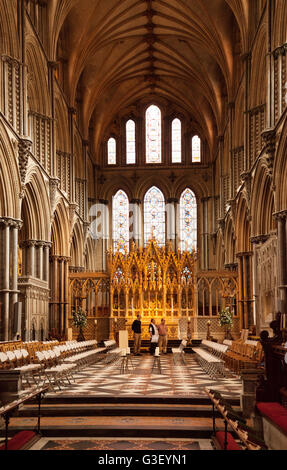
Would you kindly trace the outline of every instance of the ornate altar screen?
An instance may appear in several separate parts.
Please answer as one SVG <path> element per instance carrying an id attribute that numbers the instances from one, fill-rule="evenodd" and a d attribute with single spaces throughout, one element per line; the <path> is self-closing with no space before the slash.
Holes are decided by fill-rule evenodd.
<path id="1" fill-rule="evenodd" d="M 181 316 L 190 317 L 195 315 L 195 265 L 196 255 L 187 251 L 183 252 L 179 250 L 174 252 L 171 247 L 159 247 L 155 241 L 151 240 L 144 249 L 138 249 L 133 245 L 130 252 L 123 253 L 119 251 L 113 254 L 112 249 L 108 255 L 108 266 L 110 278 L 110 297 L 111 317 L 118 320 L 125 318 L 127 327 L 131 334 L 131 325 L 137 314 L 141 314 L 143 327 L 148 326 L 152 317 L 159 321 L 163 316 L 169 328 L 169 337 L 178 338 L 178 321 Z M 143 328 L 143 337 L 149 337 L 147 328 Z"/>
<path id="2" fill-rule="evenodd" d="M 236 271 L 197 271 L 196 253 L 187 251 L 173 251 L 172 247 L 159 247 L 153 239 L 143 248 L 137 248 L 134 244 L 128 254 L 126 249 L 121 249 L 114 253 L 111 249 L 107 254 L 108 273 L 89 272 L 84 273 L 70 273 L 70 329 L 72 324 L 71 313 L 79 307 L 85 311 L 88 317 L 88 327 L 84 334 L 88 340 L 96 337 L 100 340 L 117 337 L 118 331 L 128 329 L 130 338 L 132 338 L 131 324 L 139 313 L 142 317 L 142 339 L 149 339 L 148 328 L 151 318 L 155 318 L 157 324 L 164 317 L 169 330 L 168 335 L 169 339 L 178 339 L 186 337 L 189 327 L 193 340 L 206 338 L 207 326 L 209 322 L 211 332 L 218 339 L 224 339 L 224 330 L 219 326 L 218 313 L 228 305 L 234 312 L 233 334 L 239 336 L 241 325 L 241 320 L 238 307 L 238 277 Z M 74 338 L 77 338 L 77 331 L 73 331 Z"/>

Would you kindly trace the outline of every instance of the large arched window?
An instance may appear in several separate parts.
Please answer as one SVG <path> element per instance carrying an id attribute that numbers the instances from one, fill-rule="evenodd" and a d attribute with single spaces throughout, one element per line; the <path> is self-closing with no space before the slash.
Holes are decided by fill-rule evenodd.
<path id="1" fill-rule="evenodd" d="M 182 155 L 181 136 L 181 121 L 177 118 L 172 121 L 172 163 L 181 163 L 182 159 Z"/>
<path id="2" fill-rule="evenodd" d="M 108 155 L 108 163 L 109 165 L 116 164 L 116 141 L 115 139 L 111 137 L 108 141 L 107 145 Z"/>
<path id="3" fill-rule="evenodd" d="M 197 205 L 196 198 L 193 192 L 188 188 L 182 193 L 180 200 L 180 247 L 182 251 L 187 250 L 189 251 L 196 250 L 197 246 Z"/>
<path id="4" fill-rule="evenodd" d="M 135 164 L 136 162 L 136 146 L 135 127 L 135 123 L 133 120 L 129 120 L 126 124 L 126 163 L 129 164 Z"/>
<path id="5" fill-rule="evenodd" d="M 122 252 L 129 249 L 129 202 L 128 198 L 126 194 L 123 190 L 119 190 L 113 198 L 113 215 L 112 213 L 113 221 L 113 247 L 114 251 L 120 250 Z"/>
<path id="6" fill-rule="evenodd" d="M 195 163 L 201 162 L 201 138 L 200 140 L 199 136 L 195 135 L 192 139 L 192 162 Z"/>
<path id="7" fill-rule="evenodd" d="M 155 105 L 151 105 L 146 112 L 146 163 L 161 163 L 161 112 L 159 108 Z"/>
<path id="8" fill-rule="evenodd" d="M 163 246 L 165 243 L 165 204 L 164 197 L 161 191 L 156 187 L 151 187 L 147 192 L 144 199 L 144 238 L 145 244 L 151 239 L 155 239 L 160 246 Z"/>

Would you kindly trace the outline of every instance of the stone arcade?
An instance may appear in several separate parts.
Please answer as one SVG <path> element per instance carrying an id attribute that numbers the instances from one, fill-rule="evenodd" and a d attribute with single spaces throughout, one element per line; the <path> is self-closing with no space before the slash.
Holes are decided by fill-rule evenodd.
<path id="1" fill-rule="evenodd" d="M 14 392 L 38 377 L 13 369 L 41 362 L 42 371 L 73 358 L 77 361 L 76 387 L 55 376 L 54 390 L 48 393 L 47 427 L 51 427 L 57 403 L 63 407 L 63 436 L 70 437 L 71 428 L 62 385 L 73 403 L 71 413 L 77 416 L 77 397 L 109 397 L 110 435 L 100 420 L 90 423 L 103 447 L 102 437 L 113 439 L 132 435 L 132 429 L 142 429 L 142 438 L 151 439 L 153 424 L 144 415 L 144 402 L 139 413 L 125 402 L 129 390 L 140 400 L 145 394 L 154 417 L 161 439 L 184 439 L 178 446 L 209 449 L 212 421 L 206 410 L 214 396 L 203 389 L 213 387 L 254 419 L 254 430 L 259 421 L 271 419 L 256 407 L 256 402 L 286 404 L 286 367 L 284 362 L 287 321 L 287 0 L 0 0 L 0 355 L 0 373 L 11 386 Z M 152 357 L 132 358 L 133 338 L 131 326 L 138 313 L 142 318 L 142 352 L 149 350 L 149 321 L 165 318 L 169 334 L 168 356 L 162 359 L 162 377 L 152 375 Z M 129 331 L 129 346 L 123 353 L 122 365 L 134 360 L 134 372 L 119 377 L 117 364 L 108 364 L 108 351 L 123 329 Z M 200 360 L 209 362 L 212 353 L 228 366 L 225 376 L 214 380 L 199 367 L 191 348 L 195 346 L 206 349 Z M 83 333 L 87 344 L 74 346 L 80 330 L 74 325 L 73 313 L 81 311 L 88 317 Z M 234 317 L 230 332 L 219 325 L 219 315 L 228 306 Z M 24 416 L 36 417 L 29 408 L 11 421 L 15 432 L 25 428 Z M 180 366 L 173 361 L 172 348 L 180 348 L 180 358 L 187 357 Z M 190 417 L 183 413 L 189 397 L 193 399 Z M 228 352 L 219 347 L 229 334 Z M 102 418 L 95 402 L 94 420 Z M 138 439 L 138 448 L 153 444 Z M 170 408 L 177 403 L 179 407 L 170 417 Z M 194 442 L 187 442 L 187 427 Z M 197 413 L 196 399 L 204 409 Z M 179 415 L 183 420 L 182 428 L 176 420 Z M 200 425 L 193 424 L 196 416 Z"/>

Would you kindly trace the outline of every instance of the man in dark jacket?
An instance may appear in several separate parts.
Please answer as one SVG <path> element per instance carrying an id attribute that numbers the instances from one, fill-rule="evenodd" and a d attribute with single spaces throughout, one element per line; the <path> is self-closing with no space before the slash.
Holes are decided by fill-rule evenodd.
<path id="1" fill-rule="evenodd" d="M 141 319 L 140 315 L 137 315 L 137 319 L 135 320 L 134 321 L 132 325 L 132 329 L 134 333 L 134 355 L 140 356 L 141 342 Z"/>

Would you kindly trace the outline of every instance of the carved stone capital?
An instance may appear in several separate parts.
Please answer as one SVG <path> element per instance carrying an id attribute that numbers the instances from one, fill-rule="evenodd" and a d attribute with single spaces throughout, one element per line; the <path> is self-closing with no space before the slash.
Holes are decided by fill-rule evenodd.
<path id="1" fill-rule="evenodd" d="M 225 269 L 227 269 L 231 271 L 236 271 L 238 267 L 238 264 L 236 263 L 229 263 L 224 265 Z"/>
<path id="2" fill-rule="evenodd" d="M 254 253 L 251 251 L 249 252 L 240 252 L 236 254 L 236 257 L 239 258 L 248 257 L 253 256 Z"/>
<path id="3" fill-rule="evenodd" d="M 8 226 L 14 228 L 18 228 L 16 229 L 20 230 L 23 224 L 23 222 L 22 221 L 18 219 L 14 219 L 9 217 L 0 217 L 0 225 Z"/>
<path id="4" fill-rule="evenodd" d="M 262 234 L 262 235 L 255 236 L 250 238 L 250 242 L 253 244 L 259 244 L 264 243 L 268 240 L 269 236 L 270 235 L 266 235 Z"/>
<path id="5" fill-rule="evenodd" d="M 277 220 L 286 220 L 287 216 L 287 210 L 283 210 L 275 213 L 273 213 L 273 217 Z"/>
<path id="6" fill-rule="evenodd" d="M 21 242 L 20 247 L 22 248 L 26 248 L 35 247 L 38 243 L 38 241 L 36 240 L 25 240 Z"/>
<path id="7" fill-rule="evenodd" d="M 273 56 L 276 60 L 280 55 L 283 56 L 286 54 L 287 48 L 287 44 L 284 44 L 284 45 L 277 48 L 273 51 Z"/>

